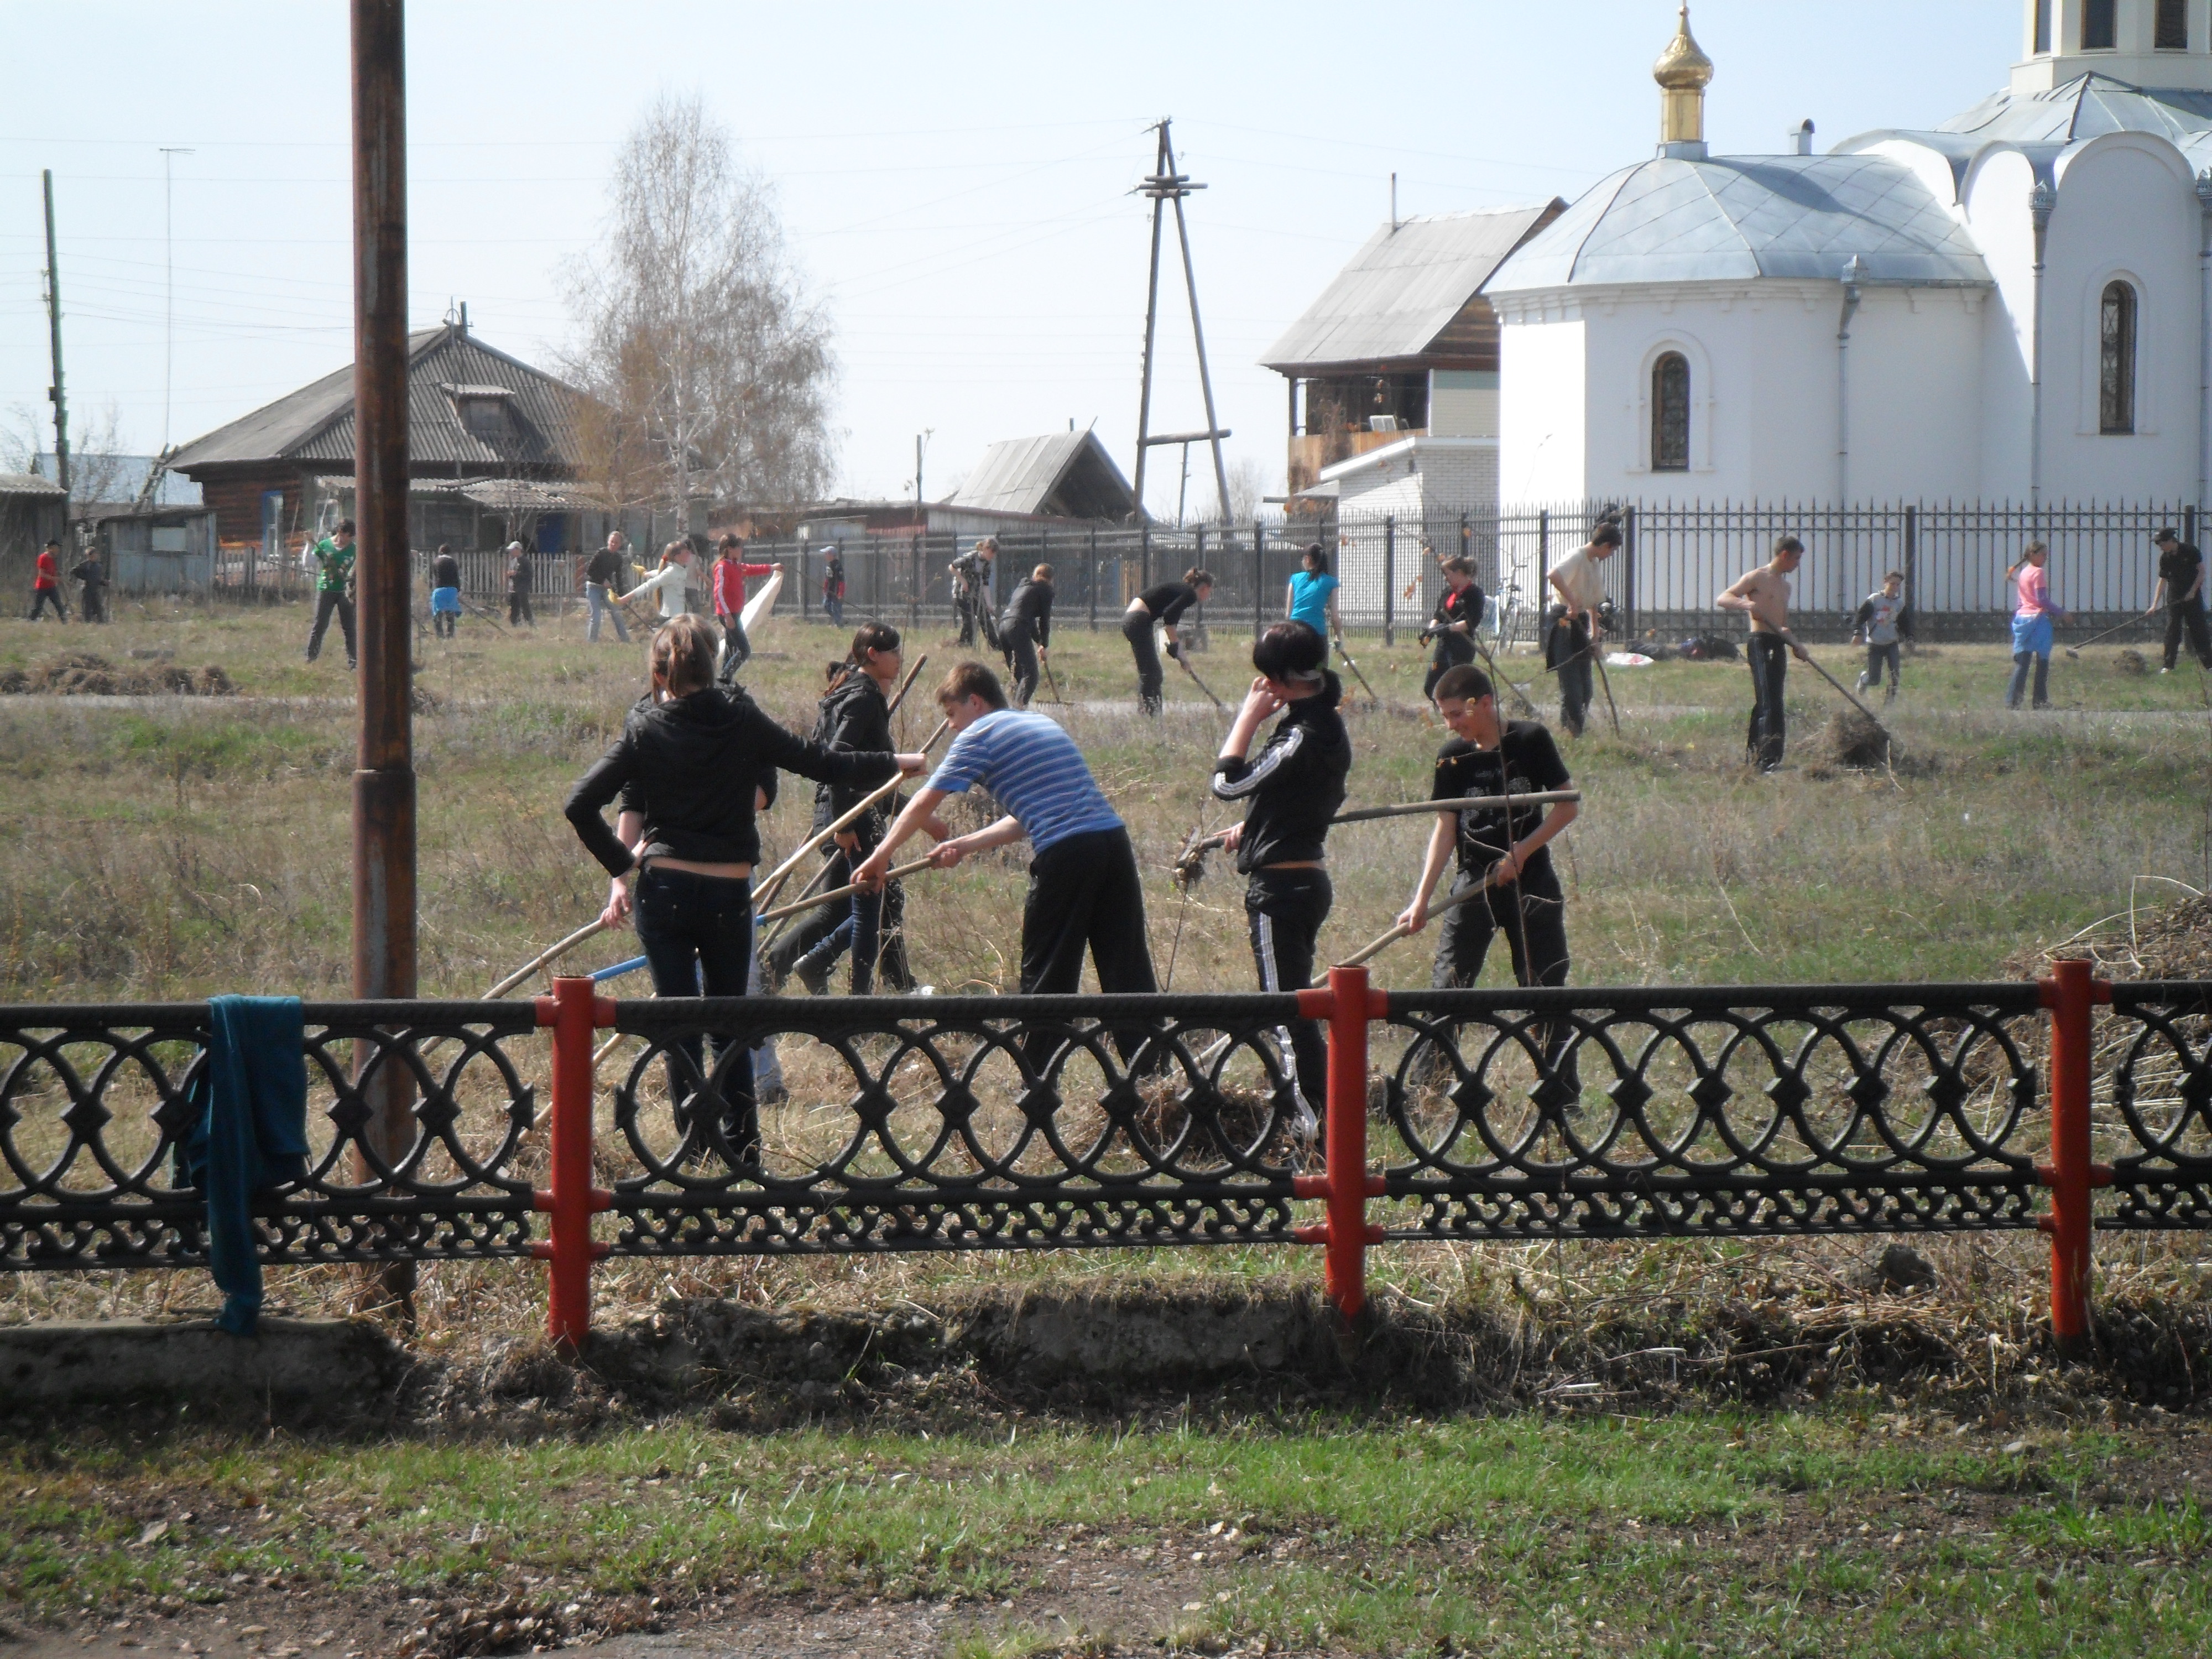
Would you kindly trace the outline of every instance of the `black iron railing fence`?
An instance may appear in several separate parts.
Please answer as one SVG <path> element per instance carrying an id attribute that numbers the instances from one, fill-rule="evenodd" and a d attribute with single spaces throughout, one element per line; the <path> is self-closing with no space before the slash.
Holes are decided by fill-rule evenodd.
<path id="1" fill-rule="evenodd" d="M 261 1257 L 270 1264 L 511 1257 L 596 1239 L 579 1258 L 854 1252 L 1382 1241 L 2051 1229 L 2042 1193 L 2078 1180 L 2073 1220 L 2085 1269 L 2090 1221 L 2112 1230 L 2212 1228 L 2212 981 L 2103 987 L 2079 978 L 2002 984 L 1376 993 L 1357 969 L 1297 995 L 605 1001 L 579 980 L 535 1002 L 332 1003 L 306 1007 L 313 1157 L 305 1182 L 254 1200 Z M 202 1004 L 0 1007 L 0 1268 L 204 1267 L 207 1213 L 175 1160 L 207 1032 Z M 1326 1140 L 1311 1137 L 1282 1051 L 1286 1027 L 1300 1017 L 1328 1018 L 1332 1076 Z M 757 1105 L 754 1050 L 775 1047 L 787 1096 Z M 2086 1070 L 2071 1108 L 2063 1075 L 2076 1051 Z"/>

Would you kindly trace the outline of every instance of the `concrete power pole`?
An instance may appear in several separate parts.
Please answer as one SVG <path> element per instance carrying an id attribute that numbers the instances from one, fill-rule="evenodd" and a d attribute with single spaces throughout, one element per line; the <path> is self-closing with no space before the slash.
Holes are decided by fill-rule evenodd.
<path id="1" fill-rule="evenodd" d="M 63 362 L 62 314 L 58 276 L 52 175 L 50 169 L 43 171 L 45 229 L 47 259 L 47 302 L 49 310 L 52 379 L 48 395 L 52 404 L 56 443 L 57 480 L 66 496 L 72 489 Z"/>

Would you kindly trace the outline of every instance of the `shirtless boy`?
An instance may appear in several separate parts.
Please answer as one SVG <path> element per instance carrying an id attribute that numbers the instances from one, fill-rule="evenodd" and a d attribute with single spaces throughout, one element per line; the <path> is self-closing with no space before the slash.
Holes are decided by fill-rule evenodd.
<path id="1" fill-rule="evenodd" d="M 1770 562 L 1744 575 L 1717 598 L 1719 607 L 1747 614 L 1752 631 L 1746 654 L 1753 684 L 1754 701 L 1748 729 L 1747 747 L 1752 762 L 1764 773 L 1780 769 L 1785 742 L 1784 698 L 1786 650 L 1802 660 L 1810 660 L 1789 626 L 1789 576 L 1799 567 L 1804 550 L 1796 537 L 1784 536 L 1777 541 Z"/>

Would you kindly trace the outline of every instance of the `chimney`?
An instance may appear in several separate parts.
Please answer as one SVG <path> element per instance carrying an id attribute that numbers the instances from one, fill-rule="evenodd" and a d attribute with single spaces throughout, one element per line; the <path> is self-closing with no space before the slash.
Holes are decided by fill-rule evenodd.
<path id="1" fill-rule="evenodd" d="M 1789 135 L 1794 154 L 1802 156 L 1808 156 L 1814 154 L 1814 123 L 1808 118 L 1799 126 L 1791 130 Z"/>
<path id="2" fill-rule="evenodd" d="M 1686 0 L 1680 9 L 1677 33 L 1654 66 L 1654 77 L 1662 89 L 1662 135 L 1659 153 L 1662 156 L 1694 161 L 1705 159 L 1707 153 L 1703 125 L 1705 90 L 1714 76 L 1714 66 L 1691 36 Z"/>
<path id="3" fill-rule="evenodd" d="M 468 332 L 468 315 L 466 301 L 462 301 L 459 307 L 459 331 L 465 337 Z"/>

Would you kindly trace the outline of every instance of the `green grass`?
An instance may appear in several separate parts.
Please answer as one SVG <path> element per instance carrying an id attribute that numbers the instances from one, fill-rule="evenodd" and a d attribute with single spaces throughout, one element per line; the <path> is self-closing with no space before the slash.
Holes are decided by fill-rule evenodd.
<path id="1" fill-rule="evenodd" d="M 0 1594 L 40 1615 L 149 1595 L 217 1596 L 235 1572 L 384 1595 L 528 1589 L 539 1596 L 653 1592 L 684 1602 L 724 1592 L 1012 1600 L 1049 1593 L 1060 1564 L 1146 1575 L 1173 1561 L 1206 1587 L 1181 1632 L 1355 1652 L 1896 1655 L 2198 1653 L 2212 1627 L 2194 1437 L 2054 1432 L 2017 1451 L 1881 1413 L 1838 1410 L 1816 1416 L 1376 1422 L 1354 1419 L 1204 1422 L 1121 1433 L 1050 1425 L 947 1434 L 797 1431 L 755 1438 L 688 1426 L 632 1431 L 582 1443 L 305 1444 L 164 1433 L 146 1441 L 34 1439 L 0 1451 Z M 135 1542 L 157 1515 L 173 1521 L 156 1544 Z"/>

